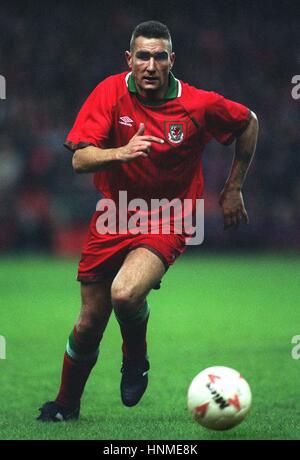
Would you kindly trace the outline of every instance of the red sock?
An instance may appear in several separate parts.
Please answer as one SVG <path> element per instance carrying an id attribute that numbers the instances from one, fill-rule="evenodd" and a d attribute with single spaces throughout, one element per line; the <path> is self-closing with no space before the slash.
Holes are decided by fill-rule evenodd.
<path id="1" fill-rule="evenodd" d="M 120 324 L 120 328 L 123 340 L 122 348 L 123 356 L 128 359 L 133 360 L 141 358 L 146 356 L 147 350 L 147 344 L 146 339 L 147 325 L 149 316 L 142 322 L 137 324 Z"/>
<path id="2" fill-rule="evenodd" d="M 67 349 L 64 355 L 63 365 L 61 379 L 61 385 L 55 401 L 60 404 L 66 407 L 74 408 L 79 406 L 81 397 L 86 383 L 91 371 L 97 360 L 99 343 L 101 338 L 95 344 L 95 338 L 92 342 L 84 341 L 78 337 L 76 325 L 69 338 Z"/>
<path id="3" fill-rule="evenodd" d="M 84 362 L 79 362 L 75 361 L 65 352 L 64 356 L 61 383 L 60 389 L 55 401 L 63 406 L 67 407 L 74 408 L 79 406 L 81 397 L 87 380 L 93 367 L 97 360 Z"/>

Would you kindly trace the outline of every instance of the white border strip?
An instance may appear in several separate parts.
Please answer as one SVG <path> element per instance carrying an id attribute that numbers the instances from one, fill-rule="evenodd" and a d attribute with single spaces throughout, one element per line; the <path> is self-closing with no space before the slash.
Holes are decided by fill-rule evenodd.
<path id="1" fill-rule="evenodd" d="M 129 72 L 125 77 L 125 81 L 128 88 L 128 82 L 129 78 L 132 73 L 133 72 Z"/>
<path id="2" fill-rule="evenodd" d="M 178 84 L 178 92 L 177 97 L 181 97 L 182 93 L 182 86 L 181 82 L 177 79 L 176 80 Z"/>

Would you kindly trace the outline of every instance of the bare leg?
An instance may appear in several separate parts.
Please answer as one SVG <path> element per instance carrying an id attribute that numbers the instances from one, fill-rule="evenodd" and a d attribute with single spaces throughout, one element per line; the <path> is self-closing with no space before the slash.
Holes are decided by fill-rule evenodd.
<path id="1" fill-rule="evenodd" d="M 81 284 L 81 291 L 82 302 L 80 314 L 75 327 L 71 333 L 68 341 L 67 350 L 64 357 L 60 390 L 55 401 L 62 406 L 70 408 L 78 408 L 80 404 L 80 400 L 87 380 L 93 367 L 97 361 L 99 344 L 109 319 L 112 309 L 110 294 L 110 289 L 111 281 L 105 281 L 101 283 L 89 284 Z"/>
<path id="2" fill-rule="evenodd" d="M 114 279 L 111 288 L 111 293 L 112 303 L 116 313 L 123 316 L 130 315 L 141 307 L 145 301 L 146 297 L 150 291 L 161 279 L 165 272 L 165 268 L 160 258 L 146 248 L 137 248 L 129 253 L 117 275 Z"/>
<path id="3" fill-rule="evenodd" d="M 112 309 L 110 288 L 111 290 L 111 281 L 106 281 L 102 283 L 88 284 L 81 283 L 81 310 L 76 325 L 77 332 L 80 339 L 84 340 L 88 338 L 93 339 L 96 341 L 101 339 L 108 322 Z"/>
<path id="4" fill-rule="evenodd" d="M 149 312 L 146 297 L 149 292 L 161 279 L 165 271 L 165 267 L 160 258 L 145 248 L 139 248 L 129 253 L 113 282 L 111 290 L 112 302 L 120 327 L 123 340 L 122 350 L 123 354 L 123 358 L 121 388 L 121 397 L 124 405 L 129 406 L 133 406 L 137 404 L 143 395 L 148 385 L 148 377 L 149 363 L 147 353 L 146 335 Z"/>

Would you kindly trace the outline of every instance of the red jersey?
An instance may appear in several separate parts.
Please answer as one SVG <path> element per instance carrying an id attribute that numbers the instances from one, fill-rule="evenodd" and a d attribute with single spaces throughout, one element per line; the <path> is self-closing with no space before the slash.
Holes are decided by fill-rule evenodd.
<path id="1" fill-rule="evenodd" d="M 90 145 L 102 148 L 114 148 L 126 145 L 137 131 L 141 121 L 145 126 L 145 135 L 153 135 L 165 140 L 164 144 L 153 142 L 150 153 L 147 158 L 142 157 L 126 163 L 116 162 L 113 166 L 94 174 L 94 182 L 105 198 L 113 199 L 117 204 L 120 190 L 127 191 L 128 200 L 141 197 L 146 201 L 165 198 L 169 200 L 176 198 L 194 200 L 203 196 L 202 154 L 207 143 L 213 138 L 226 145 L 231 143 L 247 126 L 251 113 L 244 105 L 231 101 L 216 93 L 198 89 L 175 78 L 171 72 L 170 76 L 169 87 L 164 100 L 155 105 L 145 105 L 138 96 L 132 72 L 126 72 L 106 78 L 98 85 L 84 103 L 64 145 L 73 150 Z"/>

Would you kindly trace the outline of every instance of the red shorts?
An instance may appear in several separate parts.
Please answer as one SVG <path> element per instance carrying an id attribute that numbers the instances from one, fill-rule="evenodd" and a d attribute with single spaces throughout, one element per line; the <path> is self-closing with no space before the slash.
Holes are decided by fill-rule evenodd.
<path id="1" fill-rule="evenodd" d="M 157 255 L 162 261 L 166 269 L 173 264 L 179 255 L 185 251 L 185 239 L 183 235 L 177 234 L 140 234 L 136 235 L 128 234 L 99 234 L 96 228 L 96 222 L 100 212 L 95 212 L 90 223 L 88 234 L 84 244 L 79 264 L 77 280 L 83 282 L 89 283 L 98 282 L 105 278 L 111 278 L 115 276 L 119 270 L 125 258 L 130 251 L 139 247 L 144 247 Z"/>

